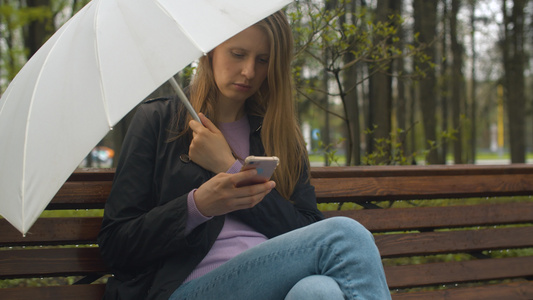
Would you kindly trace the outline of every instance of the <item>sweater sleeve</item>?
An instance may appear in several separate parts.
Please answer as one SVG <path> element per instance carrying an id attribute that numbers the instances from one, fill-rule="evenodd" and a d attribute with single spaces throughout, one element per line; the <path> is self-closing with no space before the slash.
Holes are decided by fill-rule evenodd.
<path id="1" fill-rule="evenodd" d="M 188 196 L 187 200 L 188 208 L 188 214 L 187 223 L 185 231 L 186 235 L 187 235 L 195 228 L 201 224 L 213 218 L 211 217 L 205 216 L 198 210 L 194 197 L 194 192 L 197 190 L 195 189 L 189 193 Z"/>
<path id="2" fill-rule="evenodd" d="M 186 229 L 186 236 L 195 228 L 199 225 L 213 218 L 209 217 L 203 215 L 198 209 L 194 197 L 194 192 L 197 190 L 195 189 L 188 194 L 187 202 L 188 204 L 188 215 Z M 243 165 L 239 160 L 236 160 L 232 166 L 228 170 L 226 173 L 230 174 L 234 174 L 239 172 Z"/>

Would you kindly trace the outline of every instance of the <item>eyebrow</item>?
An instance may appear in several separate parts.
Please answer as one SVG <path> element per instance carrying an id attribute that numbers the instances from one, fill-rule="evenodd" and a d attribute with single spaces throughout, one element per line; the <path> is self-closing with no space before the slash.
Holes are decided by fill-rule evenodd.
<path id="1" fill-rule="evenodd" d="M 240 47 L 230 47 L 231 52 L 232 51 L 236 50 L 238 51 L 242 51 L 249 54 L 250 50 Z M 270 53 L 269 52 L 267 53 L 260 53 L 256 56 L 265 56 L 270 57 Z"/>

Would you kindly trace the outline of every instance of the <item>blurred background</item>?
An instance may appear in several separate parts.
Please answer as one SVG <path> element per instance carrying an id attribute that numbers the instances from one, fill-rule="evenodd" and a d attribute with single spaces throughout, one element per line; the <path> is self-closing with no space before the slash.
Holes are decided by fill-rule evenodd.
<path id="1" fill-rule="evenodd" d="M 533 47 L 533 1 L 523 0 L 350 0 L 300 0 L 285 8 L 295 36 L 295 56 L 293 71 L 299 118 L 313 165 L 454 164 L 499 164 L 533 162 L 533 102 L 531 54 Z M 4 92 L 10 82 L 24 64 L 50 36 L 88 1 L 84 0 L 0 0 L 0 94 Z M 122 120 L 80 163 L 80 167 L 114 167 L 120 154 L 121 143 L 134 110 Z M 194 63 L 175 77 L 185 87 L 194 75 Z M 173 90 L 165 84 L 147 98 L 173 94 Z"/>

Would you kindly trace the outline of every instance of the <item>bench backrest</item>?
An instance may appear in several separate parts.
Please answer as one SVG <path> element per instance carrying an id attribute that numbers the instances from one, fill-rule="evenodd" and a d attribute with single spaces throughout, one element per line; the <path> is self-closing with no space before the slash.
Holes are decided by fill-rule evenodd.
<path id="1" fill-rule="evenodd" d="M 533 285 L 529 282 L 522 282 L 533 277 L 533 199 L 533 166 L 523 165 L 489 166 L 469 166 L 390 167 L 318 168 L 313 169 L 313 182 L 317 188 L 317 194 L 321 202 L 354 202 L 365 209 L 336 210 L 324 212 L 328 216 L 348 216 L 357 220 L 374 233 L 377 244 L 383 258 L 389 286 L 392 290 L 428 286 L 441 288 L 445 286 L 464 286 L 474 282 L 497 282 L 501 284 L 468 289 L 468 296 L 463 289 L 447 289 L 429 294 L 422 292 L 415 298 L 415 294 L 396 294 L 394 299 L 439 299 L 436 293 L 447 299 L 463 299 L 475 294 L 474 299 L 487 299 L 491 297 L 510 299 L 510 295 L 522 295 L 523 299 L 533 298 Z"/>
<path id="2" fill-rule="evenodd" d="M 401 293 L 407 288 L 462 286 L 475 282 L 499 281 L 497 285 L 481 286 L 474 289 L 452 289 L 456 296 L 465 293 L 508 296 L 517 293 L 533 293 L 533 286 L 529 280 L 533 277 L 533 250 L 528 248 L 533 247 L 533 165 L 477 166 L 459 166 L 312 167 L 312 183 L 316 188 L 318 200 L 327 217 L 344 216 L 356 219 L 374 233 L 386 270 L 387 278 L 395 299 L 424 299 L 426 292 Z M 100 258 L 96 244 L 96 236 L 100 227 L 101 217 L 41 217 L 24 237 L 4 220 L 0 220 L 0 278 L 12 278 L 64 276 L 83 276 L 80 283 L 90 282 L 108 272 Z M 102 209 L 112 184 L 113 170 L 91 169 L 74 172 L 49 205 L 48 210 L 67 209 Z M 50 293 L 77 293 L 84 288 L 89 300 L 103 292 L 103 286 L 92 284 L 90 288 L 82 284 L 65 288 L 49 286 Z M 433 299 L 438 293 L 449 295 L 450 289 L 430 292 Z M 16 289 L 0 289 L 0 296 L 10 292 L 22 292 Z M 58 248 L 54 245 L 71 246 Z M 25 289 L 26 294 L 32 289 Z"/>

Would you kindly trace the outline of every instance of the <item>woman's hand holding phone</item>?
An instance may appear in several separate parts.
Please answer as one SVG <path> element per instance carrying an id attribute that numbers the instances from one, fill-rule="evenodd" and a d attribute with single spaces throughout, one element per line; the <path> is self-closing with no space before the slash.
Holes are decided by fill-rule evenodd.
<path id="1" fill-rule="evenodd" d="M 257 170 L 251 169 L 234 174 L 220 173 L 215 176 L 200 186 L 195 192 L 194 197 L 197 208 L 204 216 L 216 216 L 226 214 L 238 210 L 251 208 L 260 202 L 275 186 L 275 182 L 271 181 L 245 186 L 239 186 L 239 183 L 243 182 L 248 179 L 257 175 Z"/>

